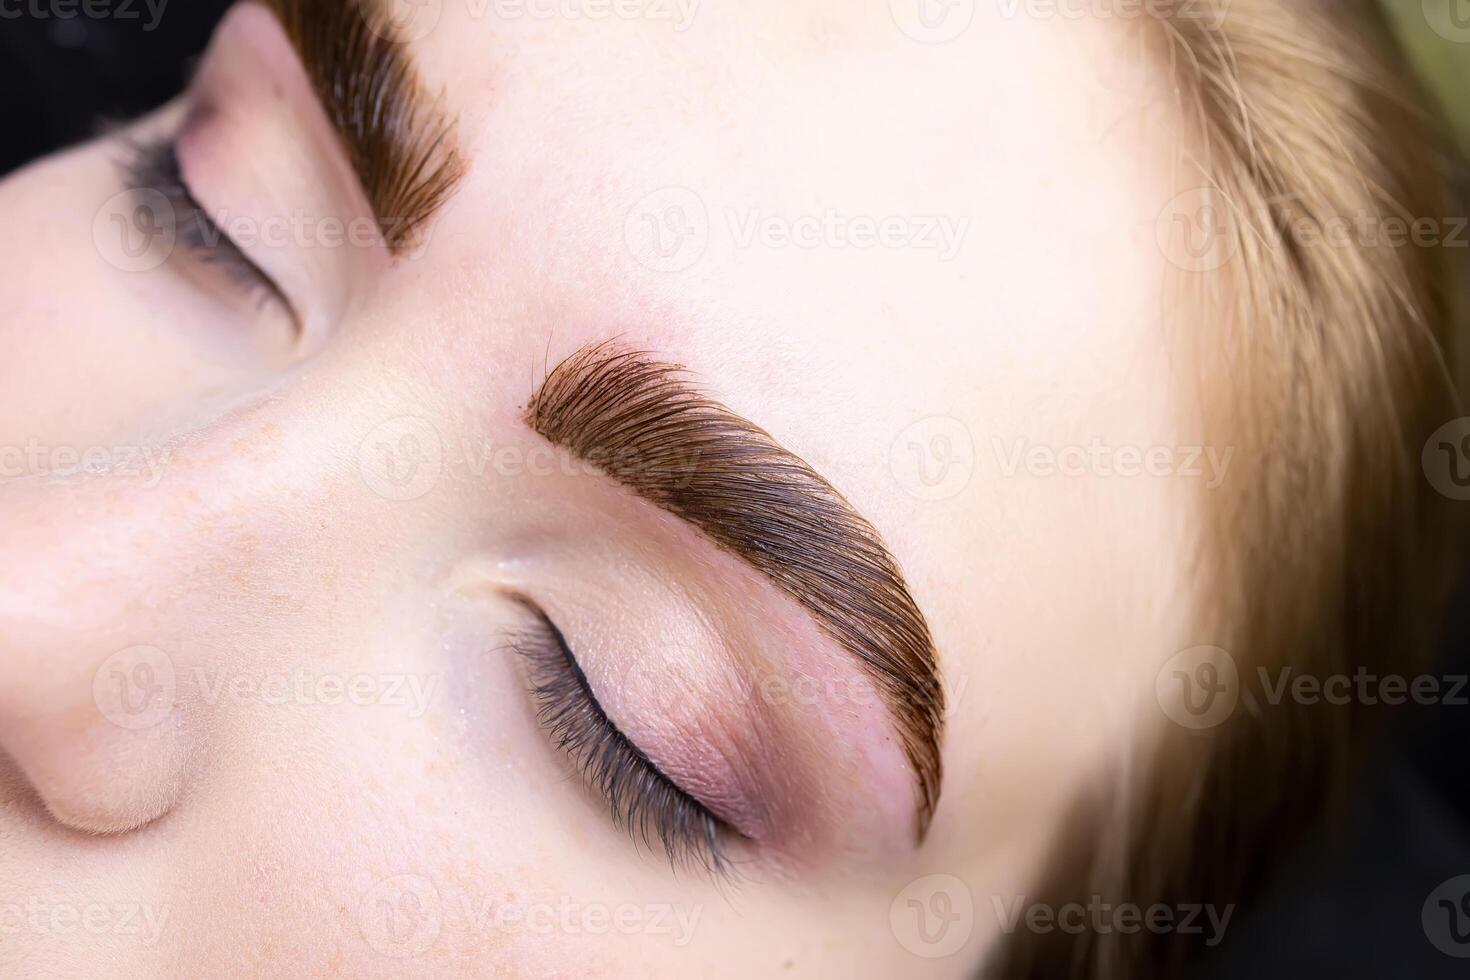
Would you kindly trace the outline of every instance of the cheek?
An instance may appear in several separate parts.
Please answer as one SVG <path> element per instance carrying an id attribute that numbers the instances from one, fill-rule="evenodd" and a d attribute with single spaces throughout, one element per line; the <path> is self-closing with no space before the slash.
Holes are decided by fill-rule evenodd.
<path id="1" fill-rule="evenodd" d="M 445 701 L 417 721 L 395 720 L 369 709 L 323 710 L 290 733 L 267 731 L 228 762 L 229 778 L 210 787 L 209 802 L 169 828 L 169 850 L 180 859 L 171 896 L 182 973 L 208 976 L 214 964 L 231 962 L 245 975 L 391 977 L 500 976 L 585 977 L 639 975 L 650 961 L 634 928 L 617 929 L 613 917 L 621 907 L 625 919 L 649 897 L 668 904 L 672 889 L 643 895 L 623 878 L 604 880 L 595 859 L 531 790 L 496 775 L 505 768 L 484 753 L 469 755 L 452 729 L 458 710 Z"/>

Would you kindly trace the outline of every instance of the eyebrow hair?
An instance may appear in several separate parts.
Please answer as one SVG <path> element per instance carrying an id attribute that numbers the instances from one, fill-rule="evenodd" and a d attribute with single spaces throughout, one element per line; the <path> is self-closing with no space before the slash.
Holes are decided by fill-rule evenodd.
<path id="1" fill-rule="evenodd" d="M 886 704 L 917 780 L 917 840 L 923 841 L 937 804 L 942 774 L 940 751 L 945 702 L 930 630 L 893 558 L 875 528 L 826 480 L 760 428 L 704 395 L 683 368 L 611 340 L 582 347 L 552 370 L 526 407 L 525 420 L 542 437 L 596 466 L 640 496 L 695 526 L 717 545 L 749 563 L 807 610 L 824 632 L 857 658 Z"/>
<path id="2" fill-rule="evenodd" d="M 393 255 L 413 245 L 415 232 L 445 203 L 465 171 L 456 141 L 456 122 L 444 110 L 443 97 L 429 95 L 381 0 L 260 0 L 279 20 L 292 43 L 366 193 L 376 220 Z"/>

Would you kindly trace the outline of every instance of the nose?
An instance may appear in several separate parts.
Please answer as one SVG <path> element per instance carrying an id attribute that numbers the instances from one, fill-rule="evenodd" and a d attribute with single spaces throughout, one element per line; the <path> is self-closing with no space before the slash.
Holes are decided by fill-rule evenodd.
<path id="1" fill-rule="evenodd" d="M 200 305 L 201 290 L 163 268 L 135 275 L 110 266 L 93 236 L 98 201 L 74 188 L 116 185 L 114 150 L 95 145 L 46 161 L 0 183 L 0 211 L 46 235 L 41 243 L 0 242 L 0 265 L 8 270 L 0 304 L 0 449 L 0 807 L 10 799 L 12 772 L 59 823 L 89 833 L 124 833 L 143 827 L 238 774 L 232 766 L 269 765 L 259 733 L 266 682 L 311 671 L 351 677 L 365 646 L 386 637 L 384 595 L 402 596 L 403 569 L 431 567 L 422 556 L 443 541 L 443 515 L 472 502 L 488 515 L 497 486 L 469 485 L 440 474 L 445 437 L 458 432 L 427 382 L 405 370 L 386 383 L 383 363 L 418 364 L 423 334 L 405 334 L 398 325 L 422 316 L 417 295 L 356 310 L 286 360 L 254 357 L 253 320 Z M 276 746 L 327 716 L 293 711 L 295 702 L 269 715 Z M 422 649 L 393 649 L 383 657 L 431 656 Z M 86 287 L 57 278 L 61 269 Z"/>
<path id="2" fill-rule="evenodd" d="M 364 560 L 384 535 L 410 541 L 435 512 L 398 502 L 418 496 L 437 471 L 400 435 L 386 464 L 372 427 L 399 412 L 386 393 L 363 379 L 379 376 L 378 350 L 328 342 L 314 350 L 311 372 L 257 361 L 207 341 L 189 290 L 163 274 L 130 280 L 98 259 L 81 271 L 90 285 L 73 295 L 55 286 L 55 269 L 69 267 L 62 257 L 95 255 L 89 237 L 95 204 L 69 203 L 61 188 L 113 180 L 109 151 L 93 147 L 48 161 L 0 184 L 0 209 L 34 228 L 58 229 L 47 248 L 0 247 L 0 265 L 10 270 L 0 301 L 0 409 L 0 777 L 16 771 L 56 822 L 89 833 L 131 832 L 164 816 L 226 766 L 211 769 L 258 721 L 219 682 L 289 675 L 295 658 L 353 656 L 343 623 L 364 624 L 380 611 L 382 564 Z M 375 328 L 376 319 L 338 324 L 341 338 Z"/>
<path id="3" fill-rule="evenodd" d="M 121 479 L 79 480 L 45 477 L 0 482 L 0 743 L 57 820 L 76 829 L 98 833 L 132 830 L 164 813 L 177 801 L 189 763 L 188 728 L 175 710 L 180 606 L 190 601 L 176 540 L 190 522 L 177 489 L 127 487 Z"/>
<path id="4" fill-rule="evenodd" d="M 0 749 L 10 758 L 56 821 L 90 833 L 117 833 L 139 828 L 175 808 L 208 749 L 207 734 L 217 730 L 216 707 L 200 696 L 194 677 L 267 649 L 273 602 L 294 588 L 287 557 L 312 548 L 311 537 L 279 509 L 283 483 L 298 500 L 311 492 L 298 474 L 314 473 L 281 444 L 268 406 L 211 425 L 175 446 L 115 447 L 104 471 L 0 480 Z"/>

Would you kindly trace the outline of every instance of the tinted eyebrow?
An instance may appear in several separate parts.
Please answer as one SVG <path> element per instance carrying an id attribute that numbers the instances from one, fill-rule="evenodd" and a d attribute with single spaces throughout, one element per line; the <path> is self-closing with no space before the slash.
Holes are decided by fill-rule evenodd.
<path id="1" fill-rule="evenodd" d="M 442 96 L 431 96 L 422 82 L 382 0 L 261 0 L 277 17 L 291 41 L 367 195 L 378 224 L 391 251 L 397 254 L 413 243 L 415 232 L 443 205 L 464 174 L 464 164 L 457 146 L 455 121 L 445 111 Z"/>
<path id="2" fill-rule="evenodd" d="M 602 342 L 579 350 L 551 371 L 526 408 L 526 422 L 548 441 L 595 465 L 640 496 L 697 527 L 707 538 L 755 567 L 807 610 L 823 631 L 854 655 L 884 700 L 917 778 L 917 836 L 922 841 L 938 800 L 942 772 L 940 754 L 944 700 L 931 633 L 894 559 L 875 530 L 830 483 L 760 428 L 701 393 L 683 368 L 613 342 Z"/>

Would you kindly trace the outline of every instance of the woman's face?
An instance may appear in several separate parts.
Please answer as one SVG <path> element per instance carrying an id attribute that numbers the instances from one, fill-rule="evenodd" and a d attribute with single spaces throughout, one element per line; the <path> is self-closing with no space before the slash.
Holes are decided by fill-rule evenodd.
<path id="1" fill-rule="evenodd" d="M 401 9 L 407 56 L 448 119 L 464 170 L 443 204 L 393 255 L 370 219 L 369 198 L 285 33 L 264 6 L 242 5 L 224 21 L 188 94 L 122 133 L 44 161 L 0 183 L 5 277 L 0 408 L 0 964 L 32 974 L 352 976 L 945 975 L 963 971 L 1009 926 L 1078 791 L 1161 723 L 1154 678 L 1188 636 L 1177 536 L 1191 485 L 1208 484 L 1224 460 L 1193 460 L 1173 415 L 1164 294 L 1173 145 L 1164 92 L 1140 69 L 1139 26 L 1044 16 L 1047 6 L 809 3 L 557 5 L 436 0 Z M 919 787 L 924 714 L 889 679 L 924 671 L 928 631 L 945 700 L 942 794 L 928 824 Z M 183 183 L 249 264 L 187 220 L 167 180 L 172 140 Z M 117 162 L 132 157 L 161 190 L 131 192 Z"/>

